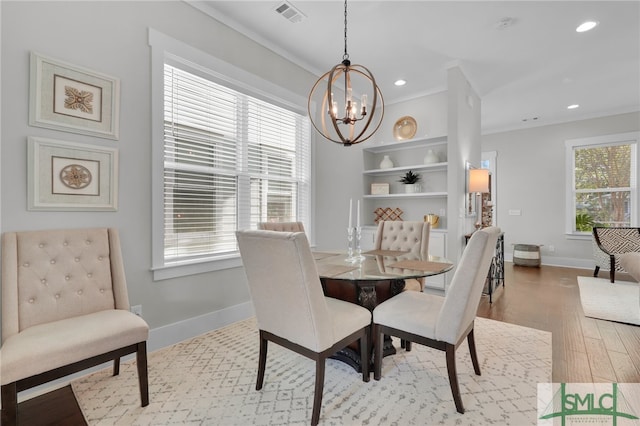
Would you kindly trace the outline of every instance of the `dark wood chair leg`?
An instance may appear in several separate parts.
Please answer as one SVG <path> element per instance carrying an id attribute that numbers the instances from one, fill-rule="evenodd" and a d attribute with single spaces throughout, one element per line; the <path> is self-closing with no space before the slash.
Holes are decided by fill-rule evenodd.
<path id="1" fill-rule="evenodd" d="M 405 341 L 405 349 L 407 352 L 411 351 L 412 347 L 412 342 L 410 341 Z"/>
<path id="2" fill-rule="evenodd" d="M 384 337 L 380 330 L 380 327 L 375 323 L 373 327 L 372 337 L 375 341 L 374 348 L 374 380 L 380 380 L 381 376 L 381 368 L 383 348 L 383 343 Z"/>
<path id="3" fill-rule="evenodd" d="M 594 270 L 593 276 L 596 277 L 598 277 L 598 275 L 600 267 L 598 266 L 596 266 Z"/>
<path id="4" fill-rule="evenodd" d="M 450 344 L 446 344 L 446 358 L 448 374 L 451 388 L 456 408 L 459 413 L 464 414 L 464 410 L 461 398 L 457 376 L 456 364 L 455 355 L 455 346 Z"/>
<path id="5" fill-rule="evenodd" d="M 0 424 L 8 426 L 12 426 L 17 425 L 18 420 L 17 417 L 18 412 L 17 409 L 18 404 L 17 401 L 17 389 L 16 382 L 1 386 L 1 402 L 2 406 L 0 418 Z"/>
<path id="6" fill-rule="evenodd" d="M 261 331 L 260 336 L 259 359 L 258 373 L 256 385 L 256 390 L 261 390 L 263 385 L 266 365 L 267 350 L 267 346 L 268 342 L 266 338 L 264 338 Z"/>
<path id="7" fill-rule="evenodd" d="M 474 331 L 472 328 L 471 330 L 467 336 L 467 339 L 471 358 L 474 369 L 476 375 L 481 375 L 481 373 L 478 361 L 475 343 L 474 335 Z"/>
<path id="8" fill-rule="evenodd" d="M 120 369 L 120 358 L 119 357 L 115 359 L 114 358 L 113 371 L 113 376 L 115 376 L 119 375 Z"/>
<path id="9" fill-rule="evenodd" d="M 136 358 L 139 382 L 140 391 L 141 397 L 141 406 L 144 407 L 149 405 L 148 378 L 147 352 L 146 347 L 146 342 L 141 342 L 137 344 Z M 119 357 L 118 359 L 118 366 L 119 364 Z"/>
<path id="10" fill-rule="evenodd" d="M 325 369 L 325 357 L 320 359 L 316 360 L 316 379 L 315 384 L 314 399 L 312 411 L 312 416 L 311 425 L 315 426 L 319 423 L 320 412 L 322 401 L 324 381 Z"/>
<path id="11" fill-rule="evenodd" d="M 371 354 L 369 344 L 369 338 L 370 328 L 367 328 L 363 336 L 359 340 L 359 347 L 361 358 L 361 367 L 363 379 L 364 382 L 370 382 L 370 375 L 369 370 L 371 358 Z"/>
<path id="12" fill-rule="evenodd" d="M 610 282 L 613 283 L 615 282 L 615 270 L 613 267 L 610 272 Z"/>

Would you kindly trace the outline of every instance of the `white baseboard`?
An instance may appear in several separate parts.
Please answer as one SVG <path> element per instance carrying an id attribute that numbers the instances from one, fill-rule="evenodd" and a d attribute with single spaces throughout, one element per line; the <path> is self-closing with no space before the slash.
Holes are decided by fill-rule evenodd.
<path id="1" fill-rule="evenodd" d="M 150 330 L 149 339 L 147 343 L 149 353 L 150 352 L 172 345 L 179 342 L 225 326 L 238 321 L 246 319 L 254 315 L 251 301 L 216 311 Z"/>
<path id="2" fill-rule="evenodd" d="M 582 259 L 574 258 L 558 257 L 554 257 L 542 255 L 541 258 L 541 264 L 547 266 L 554 266 L 571 268 L 582 269 L 589 269 L 593 270 L 595 265 L 593 259 Z M 505 261 L 513 262 L 513 253 L 505 252 Z"/>

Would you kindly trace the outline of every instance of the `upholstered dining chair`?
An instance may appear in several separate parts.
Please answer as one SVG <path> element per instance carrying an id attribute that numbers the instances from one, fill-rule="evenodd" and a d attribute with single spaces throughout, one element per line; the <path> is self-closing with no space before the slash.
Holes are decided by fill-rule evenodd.
<path id="1" fill-rule="evenodd" d="M 465 413 L 459 389 L 456 369 L 455 354 L 456 348 L 467 338 L 474 370 L 477 375 L 481 374 L 477 357 L 474 336 L 474 321 L 488 271 L 492 260 L 500 230 L 495 226 L 476 231 L 472 236 L 462 256 L 445 296 L 442 296 L 419 292 L 404 292 L 378 305 L 373 312 L 373 337 L 375 341 L 374 358 L 374 380 L 381 379 L 382 356 L 382 338 L 384 334 L 397 337 L 446 352 L 446 358 L 449 380 L 457 412 Z"/>
<path id="2" fill-rule="evenodd" d="M 369 358 L 368 341 L 370 332 L 371 314 L 369 310 L 358 305 L 324 296 L 316 266 L 306 235 L 302 232 L 293 233 L 262 230 L 247 230 L 236 233 L 259 329 L 259 358 L 256 391 L 262 388 L 265 374 L 268 342 L 273 342 L 315 361 L 316 365 L 315 388 L 311 424 L 318 425 L 323 392 L 326 358 L 354 342 L 359 341 L 361 356 L 363 382 L 369 382 Z"/>
<path id="3" fill-rule="evenodd" d="M 258 222 L 258 229 L 263 230 L 268 230 L 286 232 L 305 232 L 305 230 L 302 222 Z"/>
<path id="4" fill-rule="evenodd" d="M 18 425 L 17 394 L 22 391 L 108 361 L 114 361 L 113 375 L 119 374 L 120 357 L 136 352 L 137 366 L 142 407 L 149 404 L 146 342 L 150 328 L 144 320 L 129 311 L 129 302 L 118 233 L 113 228 L 97 228 L 20 232 L 7 232 L 2 235 L 2 345 L 0 349 L 0 378 L 3 425 Z"/>
<path id="5" fill-rule="evenodd" d="M 429 241 L 429 237 L 431 226 L 429 222 L 411 221 L 379 221 L 374 246 L 376 250 L 405 251 L 417 254 L 425 258 L 428 254 Z M 405 280 L 405 290 L 422 291 L 424 287 L 424 278 Z"/>
<path id="6" fill-rule="evenodd" d="M 403 251 L 410 252 L 418 255 L 425 259 L 428 254 L 429 240 L 431 225 L 429 222 L 412 221 L 379 221 L 374 245 L 376 250 Z M 405 285 L 403 291 L 417 291 L 422 292 L 424 288 L 425 279 L 423 278 L 405 280 Z M 405 348 L 407 351 L 411 351 L 411 342 L 401 340 L 401 347 Z"/>

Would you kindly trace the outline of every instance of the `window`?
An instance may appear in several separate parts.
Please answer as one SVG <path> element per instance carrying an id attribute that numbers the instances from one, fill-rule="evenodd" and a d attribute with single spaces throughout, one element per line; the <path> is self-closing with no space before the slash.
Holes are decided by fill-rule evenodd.
<path id="1" fill-rule="evenodd" d="M 154 259 L 155 278 L 159 279 L 240 265 L 235 233 L 237 229 L 256 228 L 259 221 L 309 221 L 310 189 L 310 126 L 305 110 L 250 86 L 190 61 L 165 52 L 162 56 L 161 86 L 162 94 L 162 131 L 155 134 L 161 138 L 162 153 L 153 157 L 163 165 L 154 176 L 154 193 L 159 194 L 161 202 L 154 203 L 154 211 L 159 208 L 163 214 L 154 216 Z M 178 269 L 186 265 L 182 272 L 157 272 L 165 269 Z M 208 58 L 216 66 L 222 61 Z M 192 267 L 206 263 L 210 266 Z M 155 148 L 159 141 L 154 137 Z"/>
<path id="2" fill-rule="evenodd" d="M 566 141 L 568 165 L 568 208 L 567 229 L 568 233 L 590 235 L 594 226 L 618 227 L 637 226 L 637 195 L 638 133 L 629 133 L 593 138 Z"/>

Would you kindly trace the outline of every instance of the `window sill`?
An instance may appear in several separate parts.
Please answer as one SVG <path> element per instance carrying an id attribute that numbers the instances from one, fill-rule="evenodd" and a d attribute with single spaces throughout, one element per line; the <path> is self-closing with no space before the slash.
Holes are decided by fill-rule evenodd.
<path id="1" fill-rule="evenodd" d="M 592 234 L 586 234 L 570 233 L 566 233 L 565 235 L 567 240 L 579 240 L 590 241 L 592 238 Z"/>
<path id="2" fill-rule="evenodd" d="M 152 268 L 153 276 L 153 280 L 157 281 L 210 272 L 227 269 L 242 267 L 242 261 L 239 254 L 235 254 L 223 258 L 221 257 L 214 260 L 209 259 L 205 260 L 201 260 L 194 262 L 166 265 Z"/>

